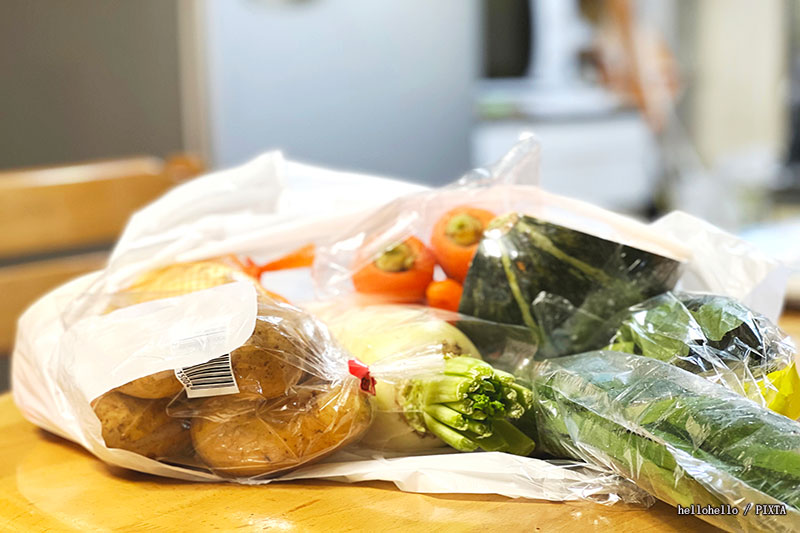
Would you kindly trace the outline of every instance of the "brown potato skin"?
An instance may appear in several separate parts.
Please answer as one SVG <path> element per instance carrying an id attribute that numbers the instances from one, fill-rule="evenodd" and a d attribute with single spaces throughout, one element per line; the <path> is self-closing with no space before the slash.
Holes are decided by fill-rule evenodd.
<path id="1" fill-rule="evenodd" d="M 183 390 L 182 384 L 175 376 L 174 371 L 168 370 L 136 379 L 117 388 L 118 392 L 139 398 L 146 399 L 172 398 Z"/>
<path id="2" fill-rule="evenodd" d="M 302 353 L 302 348 L 295 346 L 278 327 L 262 319 L 258 319 L 253 333 L 246 343 L 231 353 L 231 363 L 240 392 L 258 393 L 266 399 L 276 398 L 285 394 L 298 382 L 304 372 L 298 367 L 303 363 L 298 358 L 298 353 Z M 117 388 L 119 392 L 139 398 L 150 399 L 173 398 L 184 389 L 172 371 L 163 371 L 136 379 Z"/>
<path id="3" fill-rule="evenodd" d="M 306 348 L 297 346 L 275 325 L 260 318 L 256 322 L 255 330 L 246 343 L 231 353 L 231 362 L 240 392 L 256 393 L 268 400 L 288 394 L 304 373 L 300 367 Z"/>
<path id="4" fill-rule="evenodd" d="M 168 416 L 166 409 L 169 399 L 157 400 L 147 400 L 112 391 L 101 396 L 91 404 L 102 426 L 102 435 L 107 447 L 125 449 L 156 460 L 174 460 L 191 455 L 191 438 L 186 421 Z"/>
<path id="5" fill-rule="evenodd" d="M 369 424 L 371 415 L 369 400 L 358 388 L 356 380 L 348 380 L 343 384 L 331 387 L 322 385 L 316 390 L 306 390 L 281 401 L 269 402 L 259 395 L 244 393 L 207 399 L 198 411 L 198 418 L 192 418 L 191 434 L 196 453 L 215 474 L 226 477 L 249 478 L 273 474 L 294 468 L 319 458 L 338 449 L 361 436 Z"/>
<path id="6" fill-rule="evenodd" d="M 204 466 L 221 476 L 245 478 L 268 475 L 288 470 L 332 452 L 361 435 L 368 426 L 371 415 L 371 405 L 352 377 L 334 384 L 314 377 L 316 370 L 306 368 L 316 355 L 302 332 L 295 333 L 292 310 L 275 312 L 275 302 L 258 283 L 254 283 L 258 294 L 259 310 L 254 332 L 245 344 L 231 352 L 231 364 L 239 390 L 238 394 L 191 400 L 182 391 L 183 387 L 172 371 L 160 372 L 134 380 L 99 398 L 93 405 L 103 427 L 103 437 L 109 447 L 123 448 L 149 457 L 195 466 Z M 119 294 L 108 310 L 203 289 L 241 279 L 243 274 L 237 269 L 218 261 L 170 265 L 147 273 Z"/>

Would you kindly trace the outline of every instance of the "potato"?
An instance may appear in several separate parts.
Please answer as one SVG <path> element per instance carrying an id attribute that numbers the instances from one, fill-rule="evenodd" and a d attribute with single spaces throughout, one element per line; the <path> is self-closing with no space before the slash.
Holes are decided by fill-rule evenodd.
<path id="1" fill-rule="evenodd" d="M 118 392 L 139 398 L 148 399 L 171 398 L 178 394 L 183 388 L 182 384 L 175 376 L 174 371 L 169 370 L 160 372 L 134 380 L 117 388 Z"/>
<path id="2" fill-rule="evenodd" d="M 266 399 L 276 398 L 285 394 L 298 382 L 303 373 L 299 367 L 306 356 L 306 348 L 296 346 L 276 325 L 258 318 L 253 334 L 244 345 L 231 352 L 232 366 L 240 392 L 247 392 L 259 394 Z"/>
<path id="3" fill-rule="evenodd" d="M 298 382 L 303 373 L 299 366 L 305 356 L 301 348 L 296 347 L 274 324 L 260 319 L 256 321 L 255 331 L 246 343 L 231 353 L 231 363 L 240 392 L 249 392 L 259 394 L 267 399 L 275 398 L 283 395 Z M 118 387 L 117 391 L 128 395 L 147 399 L 174 398 L 183 388 L 181 383 L 175 376 L 173 371 L 163 371 L 137 379 Z"/>
<path id="4" fill-rule="evenodd" d="M 210 398 L 204 401 L 191 425 L 191 433 L 196 453 L 216 474 L 227 477 L 253 477 L 276 473 L 294 468 L 332 452 L 359 437 L 369 425 L 371 411 L 367 396 L 360 392 L 353 380 L 347 380 L 345 385 L 330 387 L 322 385 L 317 391 L 304 388 L 284 399 L 270 402 L 258 395 L 248 393 Z"/>
<path id="5" fill-rule="evenodd" d="M 166 407 L 169 400 L 150 400 L 138 398 L 112 391 L 101 396 L 93 402 L 92 406 L 102 426 L 102 435 L 107 447 L 125 449 L 153 459 L 164 460 L 175 460 L 191 454 L 191 440 L 187 421 L 167 416 Z"/>

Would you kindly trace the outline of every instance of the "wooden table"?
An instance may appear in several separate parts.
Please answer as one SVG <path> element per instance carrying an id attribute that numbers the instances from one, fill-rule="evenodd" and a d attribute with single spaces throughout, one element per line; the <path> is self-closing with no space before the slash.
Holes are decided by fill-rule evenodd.
<path id="1" fill-rule="evenodd" d="M 8 394 L 0 396 L 0 531 L 206 531 L 384 531 L 421 532 L 499 530 L 510 531 L 603 531 L 610 530 L 642 533 L 650 531 L 710 531 L 714 529 L 697 519 L 678 516 L 673 508 L 661 503 L 648 510 L 583 503 L 556 503 L 516 500 L 496 496 L 428 495 L 399 492 L 391 483 L 374 482 L 349 485 L 330 482 L 290 482 L 259 486 L 193 483 L 165 479 L 106 466 L 78 446 L 40 430 L 22 418 Z"/>
<path id="2" fill-rule="evenodd" d="M 8 394 L 0 396 L 0 530 L 5 531 L 172 531 L 230 530 L 251 531 L 396 531 L 411 532 L 504 530 L 509 531 L 612 531 L 642 533 L 656 531 L 715 531 L 712 527 L 693 517 L 678 517 L 674 508 L 661 503 L 648 510 L 619 506 L 607 507 L 589 503 L 555 503 L 509 499 L 497 496 L 450 495 L 426 495 L 400 492 L 390 483 L 376 482 L 349 485 L 326 482 L 291 482 L 260 486 L 190 483 L 164 479 L 107 466 L 77 446 L 36 428 L 21 417 Z M 796 335 L 800 333 L 800 314 L 791 314 L 781 321 L 786 330 Z"/>

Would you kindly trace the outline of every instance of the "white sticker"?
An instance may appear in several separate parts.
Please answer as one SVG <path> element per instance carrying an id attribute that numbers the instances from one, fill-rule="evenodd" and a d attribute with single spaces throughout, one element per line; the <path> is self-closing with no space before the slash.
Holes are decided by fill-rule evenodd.
<path id="1" fill-rule="evenodd" d="M 175 376 L 183 385 L 188 398 L 200 398 L 240 393 L 233 373 L 230 354 L 228 353 L 200 364 L 175 370 Z"/>

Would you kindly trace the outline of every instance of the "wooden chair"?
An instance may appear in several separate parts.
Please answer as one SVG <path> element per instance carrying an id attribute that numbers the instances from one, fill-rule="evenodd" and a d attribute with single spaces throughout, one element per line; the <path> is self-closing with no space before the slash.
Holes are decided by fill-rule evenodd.
<path id="1" fill-rule="evenodd" d="M 155 157 L 139 157 L 83 163 L 67 166 L 0 171 L 0 357 L 10 354 L 14 339 L 16 321 L 20 313 L 40 295 L 71 278 L 103 266 L 109 249 L 118 236 L 130 215 L 180 181 L 200 173 L 203 167 L 190 156 L 176 156 L 165 162 Z"/>

